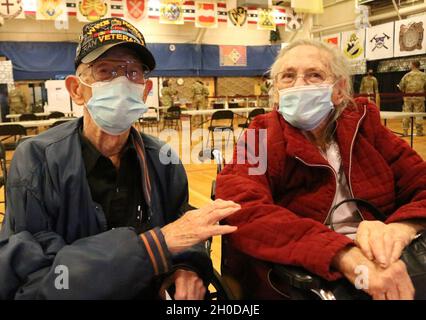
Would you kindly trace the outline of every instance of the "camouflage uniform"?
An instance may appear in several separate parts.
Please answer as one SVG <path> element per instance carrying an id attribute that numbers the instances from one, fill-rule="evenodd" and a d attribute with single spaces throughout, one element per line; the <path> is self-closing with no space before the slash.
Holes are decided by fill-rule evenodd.
<path id="1" fill-rule="evenodd" d="M 198 82 L 195 82 L 192 87 L 192 107 L 196 109 L 197 110 L 202 109 L 206 109 L 207 107 L 207 98 L 209 94 L 209 91 L 207 87 L 202 84 Z"/>
<path id="2" fill-rule="evenodd" d="M 9 113 L 12 114 L 19 114 L 28 113 L 27 105 L 25 97 L 21 91 L 17 89 L 13 89 L 13 90 L 9 92 L 8 96 L 9 108 Z"/>
<path id="3" fill-rule="evenodd" d="M 372 98 L 370 95 L 368 98 L 369 100 L 373 100 L 376 104 L 378 107 L 378 102 L 376 98 L 378 93 L 378 83 L 377 79 L 373 76 L 364 76 L 361 81 L 360 90 L 360 94 L 365 94 L 372 95 Z"/>
<path id="4" fill-rule="evenodd" d="M 162 106 L 169 107 L 173 106 L 174 101 L 174 97 L 177 93 L 177 90 L 173 89 L 170 87 L 163 87 L 161 91 L 161 100 Z"/>
<path id="5" fill-rule="evenodd" d="M 266 81 L 262 83 L 260 87 L 261 95 L 268 95 L 269 97 L 270 84 Z M 268 107 L 269 101 L 269 99 L 267 98 L 261 98 L 260 103 L 260 107 L 264 108 Z"/>
<path id="6" fill-rule="evenodd" d="M 426 74 L 418 70 L 412 70 L 403 77 L 400 82 L 399 85 L 400 90 L 405 93 L 425 93 L 426 89 Z M 403 112 L 425 112 L 424 102 L 426 97 L 404 97 L 404 101 Z M 415 122 L 418 137 L 423 135 L 423 117 L 416 117 Z M 409 124 L 409 117 L 402 120 L 404 136 L 408 134 Z"/>

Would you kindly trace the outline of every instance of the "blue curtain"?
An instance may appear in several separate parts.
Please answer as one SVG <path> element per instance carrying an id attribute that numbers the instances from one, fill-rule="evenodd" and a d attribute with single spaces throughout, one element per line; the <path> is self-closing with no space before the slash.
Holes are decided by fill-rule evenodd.
<path id="1" fill-rule="evenodd" d="M 259 76 L 268 71 L 280 49 L 279 45 L 267 46 L 247 46 L 247 67 L 219 67 L 219 45 L 175 44 L 172 51 L 169 44 L 147 44 L 156 59 L 157 66 L 152 75 L 157 76 Z M 0 42 L 0 54 L 5 56 L 12 60 L 15 80 L 57 79 L 74 73 L 74 61 L 76 49 L 76 43 L 56 42 Z"/>

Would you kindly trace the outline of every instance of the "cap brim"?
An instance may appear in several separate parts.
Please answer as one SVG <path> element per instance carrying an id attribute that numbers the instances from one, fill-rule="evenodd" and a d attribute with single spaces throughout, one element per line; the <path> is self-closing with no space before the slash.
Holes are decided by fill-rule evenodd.
<path id="1" fill-rule="evenodd" d="M 86 64 L 92 62 L 98 58 L 107 51 L 112 48 L 119 45 L 128 47 L 136 51 L 141 58 L 142 62 L 150 69 L 150 71 L 154 70 L 156 63 L 154 58 L 151 52 L 145 47 L 137 43 L 130 43 L 126 41 L 122 41 L 124 42 L 119 42 L 105 45 L 94 50 L 85 56 L 81 59 L 81 63 L 85 63 Z"/>

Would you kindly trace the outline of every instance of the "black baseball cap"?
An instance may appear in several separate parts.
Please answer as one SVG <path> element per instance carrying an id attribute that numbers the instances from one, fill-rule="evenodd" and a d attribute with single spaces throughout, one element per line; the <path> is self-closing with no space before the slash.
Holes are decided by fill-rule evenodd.
<path id="1" fill-rule="evenodd" d="M 76 69 L 80 63 L 89 63 L 95 60 L 108 50 L 117 45 L 124 45 L 133 49 L 139 54 L 144 64 L 152 71 L 156 65 L 155 60 L 151 52 L 146 47 L 145 39 L 140 31 L 130 23 L 123 19 L 119 18 L 106 18 L 84 25 L 80 38 L 80 41 L 76 52 L 75 65 Z"/>

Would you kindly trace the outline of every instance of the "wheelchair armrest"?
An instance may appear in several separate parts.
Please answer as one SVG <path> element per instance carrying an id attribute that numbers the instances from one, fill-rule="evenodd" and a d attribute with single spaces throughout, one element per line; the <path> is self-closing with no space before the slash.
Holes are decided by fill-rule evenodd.
<path id="1" fill-rule="evenodd" d="M 309 272 L 301 267 L 285 265 L 278 264 L 274 264 L 272 268 L 272 272 L 283 281 L 293 287 L 304 290 L 319 289 L 323 286 L 323 282 L 324 280 L 320 277 Z"/>

